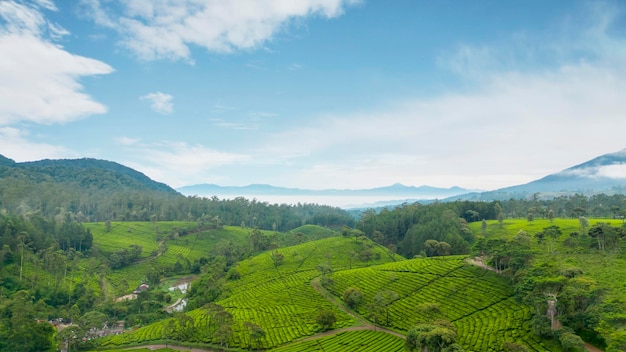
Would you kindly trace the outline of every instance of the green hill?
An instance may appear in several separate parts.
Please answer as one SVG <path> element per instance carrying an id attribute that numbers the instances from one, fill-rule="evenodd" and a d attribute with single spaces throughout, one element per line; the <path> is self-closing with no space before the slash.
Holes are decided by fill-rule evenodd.
<path id="1" fill-rule="evenodd" d="M 217 219 L 222 225 L 241 226 L 285 232 L 305 224 L 310 224 L 338 228 L 344 225 L 352 226 L 355 220 L 346 212 L 338 208 L 316 204 L 278 205 L 241 198 L 229 199 L 186 197 L 165 184 L 152 180 L 142 173 L 122 165 L 110 161 L 91 159 L 57 160 L 46 160 L 18 163 L 0 155 L 0 211 L 18 215 L 37 215 L 62 221 L 92 222 L 105 221 L 210 221 Z"/>
<path id="2" fill-rule="evenodd" d="M 81 221 L 92 220 L 117 219 L 127 211 L 129 216 L 140 209 L 132 202 L 143 203 L 152 202 L 156 204 L 158 199 L 185 198 L 167 185 L 152 180 L 138 171 L 110 161 L 92 159 L 50 160 L 16 163 L 2 156 L 0 162 L 0 207 L 10 213 L 25 214 L 36 213 L 48 216 L 57 216 L 75 218 Z"/>
<path id="3" fill-rule="evenodd" d="M 404 259 L 388 252 L 385 248 L 365 239 L 357 241 L 351 238 L 333 237 L 267 252 L 243 261 L 235 266 L 236 275 L 231 275 L 223 289 L 224 297 L 215 302 L 218 306 L 210 305 L 192 311 L 185 315 L 193 319 L 193 323 L 180 323 L 188 318 L 179 317 L 150 325 L 131 333 L 114 337 L 106 341 L 104 345 L 111 346 L 162 340 L 173 336 L 168 329 L 181 330 L 183 326 L 190 326 L 190 335 L 185 337 L 185 341 L 192 341 L 215 344 L 226 343 L 230 346 L 245 348 L 252 346 L 256 348 L 271 348 L 313 334 L 321 330 L 316 318 L 320 311 L 331 311 L 336 318 L 333 328 L 353 325 L 354 320 L 319 294 L 311 284 L 311 280 L 322 273 L 372 265 Z M 224 341 L 219 327 L 226 325 L 222 320 L 220 325 L 216 321 L 230 315 L 230 332 Z M 262 336 L 253 335 L 256 328 L 263 332 Z M 364 252 L 368 254 L 359 258 L 358 254 Z M 218 313 L 223 310 L 229 314 Z"/>
<path id="4" fill-rule="evenodd" d="M 536 309 L 536 328 L 547 336 L 551 335 L 549 319 L 540 317 L 547 311 L 550 299 L 556 302 L 556 320 L 566 328 L 571 330 L 587 341 L 611 351 L 621 351 L 626 349 L 626 323 L 623 318 L 626 314 L 626 246 L 623 219 L 568 219 L 554 218 L 529 221 L 525 219 L 506 219 L 501 224 L 496 221 L 485 221 L 486 229 L 480 222 L 469 224 L 475 233 L 481 233 L 475 249 L 484 256 L 485 262 L 502 270 L 504 275 L 511 276 L 517 297 Z"/>
<path id="5" fill-rule="evenodd" d="M 351 331 L 341 332 L 335 335 L 307 341 L 305 341 L 274 349 L 271 351 L 280 352 L 305 352 L 314 351 L 337 352 L 376 352 L 380 351 L 391 352 L 400 352 L 404 351 L 404 339 L 379 331 L 361 330 L 359 331 Z"/>
<path id="6" fill-rule="evenodd" d="M 499 351 L 505 342 L 513 342 L 525 345 L 535 351 L 544 351 L 553 350 L 542 346 L 539 338 L 534 337 L 530 331 L 530 317 L 529 308 L 515 301 L 509 280 L 492 272 L 466 263 L 463 256 L 421 258 L 338 272 L 333 276 L 334 282 L 330 292 L 340 297 L 350 288 L 356 288 L 363 293 L 363 301 L 358 307 L 358 312 L 375 322 L 405 332 L 418 324 L 427 324 L 439 320 L 451 321 L 458 333 L 457 342 L 469 351 Z M 382 306 L 376 305 L 382 294 L 392 297 Z"/>

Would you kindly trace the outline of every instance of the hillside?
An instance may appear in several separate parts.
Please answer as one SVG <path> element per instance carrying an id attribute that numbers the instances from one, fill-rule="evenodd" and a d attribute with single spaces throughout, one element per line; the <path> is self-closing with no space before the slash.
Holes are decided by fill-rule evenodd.
<path id="1" fill-rule="evenodd" d="M 46 160 L 18 163 L 1 155 L 0 162 L 0 209 L 9 214 L 28 215 L 35 214 L 62 220 L 72 220 L 81 222 L 114 221 L 195 221 L 202 218 L 209 222 L 217 218 L 225 225 L 257 227 L 263 229 L 271 229 L 284 232 L 305 224 L 340 227 L 353 224 L 354 220 L 349 214 L 338 208 L 314 204 L 298 204 L 291 206 L 280 204 L 270 204 L 242 198 L 223 200 L 216 198 L 185 197 L 166 185 L 152 180 L 140 172 L 110 161 L 91 159 L 61 160 Z"/>
<path id="2" fill-rule="evenodd" d="M 0 165 L 0 207 L 11 213 L 25 214 L 35 212 L 49 216 L 59 215 L 77 217 L 81 220 L 91 219 L 95 220 L 113 218 L 126 211 L 131 215 L 133 211 L 137 212 L 142 204 L 133 205 L 133 201 L 143 198 L 146 202 L 159 199 L 174 199 L 183 197 L 169 186 L 152 180 L 140 172 L 113 162 L 93 159 L 55 160 L 46 160 L 17 163 L 3 156 Z"/>
<path id="3" fill-rule="evenodd" d="M 349 289 L 359 289 L 363 294 L 363 300 L 358 306 L 359 313 L 380 324 L 405 332 L 419 324 L 431 324 L 438 320 L 449 321 L 457 331 L 456 341 L 467 351 L 481 351 L 500 350 L 506 342 L 521 344 L 534 351 L 548 351 L 555 350 L 559 347 L 544 345 L 541 339 L 532 334 L 530 326 L 531 316 L 528 307 L 516 302 L 509 280 L 494 273 L 466 263 L 463 256 L 422 258 L 339 272 L 333 276 L 334 282 L 330 292 L 341 297 Z M 376 310 L 378 300 L 386 295 L 391 298 Z"/>
<path id="4" fill-rule="evenodd" d="M 484 261 L 512 277 L 517 297 L 535 308 L 537 312 L 547 312 L 551 296 L 555 301 L 556 311 L 555 318 L 559 323 L 573 331 L 585 340 L 609 351 L 622 351 L 626 349 L 626 325 L 622 317 L 626 316 L 626 297 L 624 289 L 626 273 L 626 243 L 623 239 L 624 222 L 620 219 L 570 219 L 556 218 L 529 221 L 525 219 L 505 219 L 501 224 L 496 221 L 487 221 L 485 230 L 480 223 L 472 223 L 469 227 L 482 234 L 474 250 L 484 255 Z M 546 335 L 551 335 L 549 319 L 535 316 L 535 329 Z"/>
<path id="5" fill-rule="evenodd" d="M 301 337 L 312 335 L 322 329 L 316 321 L 316 316 L 322 311 L 331 311 L 336 317 L 334 328 L 348 326 L 355 322 L 352 318 L 332 304 L 317 292 L 311 284 L 312 279 L 323 274 L 327 275 L 331 272 L 383 263 L 403 259 L 390 253 L 384 248 L 364 239 L 357 241 L 351 238 L 333 237 L 267 252 L 243 261 L 234 266 L 222 290 L 224 296 L 213 304 L 205 305 L 186 314 L 194 320 L 190 328 L 190 334 L 185 340 L 205 343 L 224 344 L 241 348 L 253 347 L 258 348 L 267 348 L 277 346 Z M 134 332 L 114 337 L 104 342 L 104 346 L 111 346 L 162 340 L 168 338 L 167 329 L 172 319 L 141 328 Z M 222 320 L 221 326 L 212 325 L 220 311 L 225 311 L 230 318 L 226 321 Z M 207 281 L 202 279 L 193 284 L 191 291 L 202 290 Z M 225 325 L 229 327 L 226 338 L 218 328 Z M 255 329 L 264 333 L 257 336 L 252 333 Z"/>

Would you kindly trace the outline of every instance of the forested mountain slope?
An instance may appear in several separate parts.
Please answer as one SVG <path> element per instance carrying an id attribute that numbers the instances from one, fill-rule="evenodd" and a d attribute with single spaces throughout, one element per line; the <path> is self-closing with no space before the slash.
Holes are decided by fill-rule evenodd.
<path id="1" fill-rule="evenodd" d="M 136 210 L 132 202 L 149 203 L 153 200 L 170 200 L 184 197 L 167 185 L 152 180 L 140 172 L 113 162 L 93 159 L 51 160 L 17 163 L 3 156 L 0 163 L 0 207 L 11 213 L 27 214 L 35 212 L 47 216 L 66 215 L 75 216 L 82 220 L 90 220 L 118 218 L 123 209 Z"/>
<path id="2" fill-rule="evenodd" d="M 73 220 L 82 222 L 105 221 L 162 221 L 167 220 L 190 221 L 217 221 L 224 225 L 246 226 L 283 231 L 287 231 L 305 224 L 314 224 L 339 227 L 343 225 L 352 225 L 354 221 L 348 213 L 338 208 L 313 204 L 277 205 L 240 198 L 228 200 L 215 198 L 185 197 L 167 185 L 154 181 L 138 171 L 110 161 L 91 159 L 61 160 L 47 160 L 19 163 L 0 155 L 0 209 L 9 214 L 25 215 L 36 214 L 47 217 L 55 217 L 57 221 Z"/>

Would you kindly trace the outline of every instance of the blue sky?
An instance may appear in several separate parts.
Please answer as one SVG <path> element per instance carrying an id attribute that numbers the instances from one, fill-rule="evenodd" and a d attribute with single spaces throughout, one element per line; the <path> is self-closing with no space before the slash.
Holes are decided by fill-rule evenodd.
<path id="1" fill-rule="evenodd" d="M 626 7 L 622 1 L 575 1 L 269 0 L 204 1 L 200 0 L 56 0 L 0 0 L 0 153 L 17 161 L 91 157 L 123 163 L 174 187 L 200 183 L 239 185 L 258 183 L 305 188 L 366 188 L 396 184 L 492 189 L 528 182 L 603 154 L 626 148 Z"/>

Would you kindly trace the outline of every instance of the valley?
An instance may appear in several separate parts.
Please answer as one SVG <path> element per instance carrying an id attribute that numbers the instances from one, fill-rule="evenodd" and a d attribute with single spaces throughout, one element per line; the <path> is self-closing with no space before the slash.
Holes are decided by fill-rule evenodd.
<path id="1" fill-rule="evenodd" d="M 21 170 L 19 165 L 0 166 L 8 176 L 0 180 L 1 203 L 0 222 L 0 351 L 97 350 L 160 349 L 303 351 L 425 351 L 622 351 L 626 345 L 626 298 L 623 293 L 626 262 L 625 196 L 604 194 L 481 201 L 414 202 L 392 207 L 349 213 L 342 209 L 314 204 L 271 204 L 239 197 L 228 200 L 178 195 L 169 191 L 126 193 L 126 187 L 109 181 L 134 173 L 111 170 L 102 187 L 79 187 L 69 176 L 73 167 L 80 166 L 83 175 L 97 175 L 81 162 L 64 161 L 57 165 L 48 161 L 43 168 Z M 75 196 L 59 197 L 44 193 L 31 200 L 30 195 L 48 185 L 74 192 Z M 110 164 L 88 161 L 89 165 L 110 168 Z M 146 189 L 159 189 L 140 177 Z M 98 202 L 72 201 L 92 197 Z M 108 213 L 110 220 L 93 221 Z M 19 187 L 10 186 L 17 178 L 22 180 Z M 51 182 L 47 174 L 54 173 L 58 179 Z"/>

